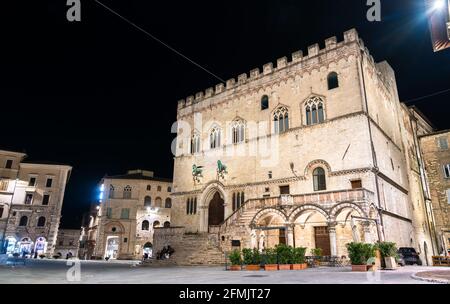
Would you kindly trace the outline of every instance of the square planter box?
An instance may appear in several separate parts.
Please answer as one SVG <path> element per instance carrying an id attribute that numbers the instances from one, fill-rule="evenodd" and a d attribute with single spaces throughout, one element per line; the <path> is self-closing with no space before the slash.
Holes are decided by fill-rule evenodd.
<path id="1" fill-rule="evenodd" d="M 246 265 L 246 268 L 244 268 L 248 271 L 259 271 L 261 269 L 260 265 Z"/>
<path id="2" fill-rule="evenodd" d="M 239 265 L 231 265 L 229 268 L 230 271 L 239 271 L 241 270 L 241 266 Z"/>
<path id="3" fill-rule="evenodd" d="M 355 272 L 367 272 L 368 270 L 368 266 L 372 267 L 370 266 L 372 265 L 352 265 L 352 271 Z"/>
<path id="4" fill-rule="evenodd" d="M 279 266 L 278 264 L 278 269 L 281 270 L 291 270 L 291 265 L 289 264 L 280 264 Z"/>
<path id="5" fill-rule="evenodd" d="M 266 264 L 264 267 L 265 271 L 277 271 L 278 269 L 278 265 L 276 264 Z"/>
<path id="6" fill-rule="evenodd" d="M 291 270 L 302 270 L 307 269 L 307 264 L 305 263 L 303 264 L 292 264 L 291 266 Z"/>

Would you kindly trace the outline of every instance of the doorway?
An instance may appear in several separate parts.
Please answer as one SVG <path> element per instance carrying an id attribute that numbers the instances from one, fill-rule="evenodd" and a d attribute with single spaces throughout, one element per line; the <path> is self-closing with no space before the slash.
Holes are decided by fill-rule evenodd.
<path id="1" fill-rule="evenodd" d="M 105 258 L 107 257 L 110 259 L 116 259 L 118 258 L 119 250 L 119 237 L 117 236 L 110 236 L 107 238 L 105 254 Z"/>
<path id="2" fill-rule="evenodd" d="M 329 233 L 328 228 L 327 226 L 322 226 L 318 227 L 314 227 L 315 241 L 315 248 L 321 248 L 322 250 L 322 255 L 325 256 L 330 256 L 331 254 L 331 250 Z"/>
<path id="3" fill-rule="evenodd" d="M 217 226 L 223 223 L 224 219 L 224 201 L 221 197 L 219 193 L 220 192 L 216 192 L 213 197 L 209 204 L 208 213 L 208 225 L 211 226 Z"/>

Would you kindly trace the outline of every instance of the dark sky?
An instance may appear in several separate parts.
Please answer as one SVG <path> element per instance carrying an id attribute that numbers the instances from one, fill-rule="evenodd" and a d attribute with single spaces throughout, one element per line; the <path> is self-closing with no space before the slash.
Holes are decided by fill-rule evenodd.
<path id="1" fill-rule="evenodd" d="M 170 146 L 174 136 L 169 129 L 176 118 L 177 100 L 217 84 L 218 80 L 185 60 L 108 11 L 93 0 L 82 0 L 82 22 L 70 24 L 66 19 L 66 1 L 17 1 L 10 7 L 2 3 L 1 30 L 0 96 L 2 129 L 0 147 L 27 151 L 30 160 L 48 160 L 72 164 L 74 169 L 65 197 L 62 222 L 64 227 L 75 228 L 80 226 L 81 215 L 94 199 L 96 184 L 104 174 L 120 174 L 128 169 L 139 168 L 154 170 L 157 176 L 172 177 L 173 161 Z M 366 18 L 366 0 L 301 1 L 297 0 L 193 1 L 127 1 L 98 0 L 224 79 L 228 79 L 301 49 L 306 51 L 307 46 L 335 35 L 341 40 L 343 31 L 355 27 L 377 61 L 387 60 L 396 71 L 400 97 L 404 101 L 450 88 L 450 50 L 433 54 L 422 0 L 382 0 L 382 22 L 369 23 Z M 450 128 L 448 104 L 450 93 L 418 101 L 417 105 L 439 129 Z"/>

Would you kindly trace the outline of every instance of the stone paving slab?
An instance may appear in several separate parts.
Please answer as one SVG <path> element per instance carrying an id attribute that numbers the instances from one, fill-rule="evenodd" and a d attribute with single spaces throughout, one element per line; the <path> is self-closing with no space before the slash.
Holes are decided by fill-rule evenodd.
<path id="1" fill-rule="evenodd" d="M 41 260 L 31 260 L 25 265 L 18 265 L 14 267 L 5 265 L 0 265 L 0 283 L 22 284 L 26 283 L 37 284 L 164 284 L 432 284 L 431 282 L 415 280 L 411 277 L 418 272 L 441 270 L 446 269 L 435 269 L 431 267 L 407 266 L 394 271 L 382 271 L 363 273 L 352 272 L 350 267 L 334 268 L 321 267 L 299 271 L 276 271 L 272 272 L 258 271 L 241 271 L 235 272 L 225 271 L 223 267 L 178 267 L 162 268 L 134 267 L 129 263 L 112 263 L 101 261 L 95 262 L 79 261 L 77 266 L 80 272 L 79 281 L 67 279 L 74 267 L 74 263 L 64 263 L 65 261 Z"/>
<path id="2" fill-rule="evenodd" d="M 411 276 L 415 279 L 431 282 L 438 283 L 450 284 L 450 270 L 437 270 L 435 271 L 427 271 L 419 272 Z"/>

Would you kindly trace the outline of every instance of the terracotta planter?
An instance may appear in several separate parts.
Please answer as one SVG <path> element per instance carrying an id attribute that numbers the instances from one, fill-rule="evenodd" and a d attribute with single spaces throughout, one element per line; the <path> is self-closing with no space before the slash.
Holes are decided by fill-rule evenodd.
<path id="1" fill-rule="evenodd" d="M 246 265 L 245 269 L 248 271 L 259 271 L 261 269 L 260 265 Z"/>
<path id="2" fill-rule="evenodd" d="M 291 264 L 280 264 L 279 266 L 278 264 L 278 269 L 281 270 L 291 270 Z"/>
<path id="3" fill-rule="evenodd" d="M 241 270 L 241 266 L 239 265 L 231 265 L 229 268 L 230 271 L 239 271 Z"/>
<path id="4" fill-rule="evenodd" d="M 301 264 L 292 264 L 291 266 L 291 270 L 303 270 L 307 268 L 307 264 L 305 263 Z"/>
<path id="5" fill-rule="evenodd" d="M 264 270 L 267 271 L 277 271 L 278 269 L 278 265 L 276 264 L 267 264 L 264 266 Z"/>
<path id="6" fill-rule="evenodd" d="M 372 266 L 370 265 L 352 265 L 352 271 L 355 272 L 367 272 L 368 270 L 368 266 Z"/>

